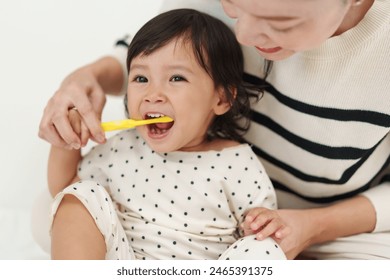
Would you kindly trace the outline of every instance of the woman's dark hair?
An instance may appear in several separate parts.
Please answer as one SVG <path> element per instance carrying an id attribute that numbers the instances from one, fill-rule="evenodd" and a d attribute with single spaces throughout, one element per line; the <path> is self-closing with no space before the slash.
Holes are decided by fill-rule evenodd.
<path id="1" fill-rule="evenodd" d="M 127 65 L 128 70 L 133 59 L 141 54 L 146 56 L 150 54 L 174 40 L 181 39 L 185 43 L 190 43 L 200 66 L 208 73 L 214 82 L 216 88 L 221 86 L 224 90 L 226 99 L 231 105 L 230 110 L 224 114 L 216 116 L 211 125 L 208 131 L 208 137 L 213 138 L 218 137 L 243 142 L 242 135 L 248 130 L 250 122 L 249 118 L 250 110 L 250 102 L 252 97 L 258 99 L 260 94 L 260 89 L 243 83 L 243 56 L 241 48 L 235 37 L 234 33 L 221 21 L 204 13 L 190 9 L 177 9 L 160 14 L 149 21 L 139 30 L 132 40 L 128 50 Z"/>

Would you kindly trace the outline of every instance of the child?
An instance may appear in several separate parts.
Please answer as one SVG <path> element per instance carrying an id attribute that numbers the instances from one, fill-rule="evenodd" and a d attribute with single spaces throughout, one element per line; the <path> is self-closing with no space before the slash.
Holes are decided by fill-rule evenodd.
<path id="1" fill-rule="evenodd" d="M 243 59 L 240 47 L 231 31 L 220 21 L 203 13 L 187 9 L 180 9 L 162 14 L 149 21 L 138 31 L 129 47 L 127 65 L 129 74 L 127 95 L 125 101 L 127 113 L 134 119 L 143 119 L 168 116 L 175 120 L 171 123 L 150 125 L 120 132 L 101 145 L 96 146 L 81 159 L 80 150 L 68 150 L 52 147 L 49 162 L 49 185 L 52 195 L 57 194 L 53 205 L 52 258 L 93 259 L 285 259 L 284 254 L 273 239 L 269 238 L 259 241 L 252 236 L 244 237 L 238 226 L 250 208 L 261 206 L 270 209 L 276 209 L 275 194 L 272 185 L 261 164 L 247 144 L 241 144 L 241 134 L 249 128 L 245 118 L 249 112 L 249 98 L 257 95 L 242 84 Z M 264 226 L 274 232 L 285 227 L 272 210 L 264 209 Z M 76 110 L 70 110 L 69 114 L 73 128 L 79 131 L 81 120 Z"/>

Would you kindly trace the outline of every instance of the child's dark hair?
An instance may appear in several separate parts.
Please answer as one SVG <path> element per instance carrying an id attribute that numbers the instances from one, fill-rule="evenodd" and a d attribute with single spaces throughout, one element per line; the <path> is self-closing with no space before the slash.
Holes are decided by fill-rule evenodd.
<path id="1" fill-rule="evenodd" d="M 132 59 L 141 54 L 146 56 L 169 43 L 175 39 L 181 39 L 186 43 L 190 43 L 200 66 L 204 68 L 213 80 L 216 88 L 221 86 L 224 90 L 227 101 L 231 104 L 230 110 L 224 114 L 216 116 L 211 125 L 208 131 L 208 137 L 213 138 L 218 137 L 243 142 L 242 135 L 249 129 L 250 99 L 253 97 L 258 99 L 260 92 L 258 88 L 254 88 L 244 84 L 243 77 L 243 55 L 240 46 L 235 37 L 234 33 L 221 21 L 204 13 L 190 9 L 179 9 L 169 11 L 159 15 L 147 22 L 137 33 L 134 37 L 129 47 L 127 59 L 127 69 L 129 69 Z M 127 107 L 125 112 L 128 114 Z"/>

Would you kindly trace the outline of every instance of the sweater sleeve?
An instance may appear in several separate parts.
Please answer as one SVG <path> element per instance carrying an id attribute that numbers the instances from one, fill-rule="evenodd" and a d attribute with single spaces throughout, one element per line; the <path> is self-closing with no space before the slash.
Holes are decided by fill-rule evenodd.
<path id="1" fill-rule="evenodd" d="M 390 231 L 390 207 L 389 203 L 390 197 L 390 183 L 385 183 L 368 190 L 362 194 L 370 200 L 374 207 L 376 212 L 376 226 L 374 232 Z"/>
<path id="2" fill-rule="evenodd" d="M 124 37 L 118 40 L 117 41 L 112 49 L 107 55 L 108 56 L 113 58 L 117 60 L 120 64 L 122 69 L 123 79 L 123 83 L 121 89 L 120 94 L 123 95 L 126 93 L 127 85 L 127 81 L 128 77 L 127 70 L 126 62 L 127 58 L 127 53 L 128 47 L 131 41 L 132 36 L 128 35 L 125 35 Z"/>

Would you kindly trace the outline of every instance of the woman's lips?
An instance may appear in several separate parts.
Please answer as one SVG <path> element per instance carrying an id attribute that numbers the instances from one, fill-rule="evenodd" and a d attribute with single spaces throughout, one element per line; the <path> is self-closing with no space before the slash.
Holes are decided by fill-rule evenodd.
<path id="1" fill-rule="evenodd" d="M 282 49 L 281 47 L 267 48 L 261 48 L 256 46 L 256 50 L 257 49 L 262 52 L 265 53 L 275 53 L 281 50 Z"/>

